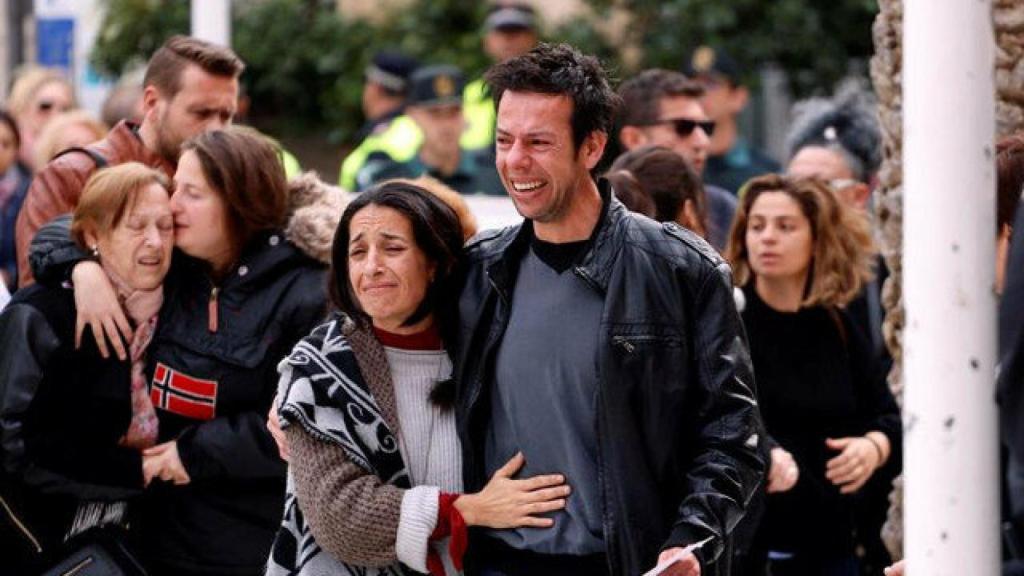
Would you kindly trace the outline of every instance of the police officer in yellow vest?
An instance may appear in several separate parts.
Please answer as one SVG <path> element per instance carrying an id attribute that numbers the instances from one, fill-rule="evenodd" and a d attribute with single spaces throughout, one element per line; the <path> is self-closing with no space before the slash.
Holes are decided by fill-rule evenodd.
<path id="1" fill-rule="evenodd" d="M 372 153 L 382 151 L 392 157 L 404 160 L 414 156 L 423 136 L 411 119 L 404 115 L 404 108 L 408 90 L 409 77 L 419 65 L 416 59 L 398 52 L 382 51 L 375 54 L 372 61 L 365 71 L 365 81 L 362 96 L 362 107 L 367 120 L 356 137 L 360 142 L 343 161 L 338 183 L 345 189 L 354 190 L 356 186 L 355 176 Z"/>
<path id="2" fill-rule="evenodd" d="M 493 4 L 484 23 L 483 48 L 495 63 L 529 52 L 538 42 L 538 27 L 536 13 L 532 6 L 524 2 L 500 1 Z M 413 159 L 423 140 L 423 135 L 413 120 L 403 113 L 391 120 L 386 127 L 371 134 L 344 159 L 339 177 L 339 185 L 348 190 L 359 190 L 356 175 L 364 167 L 371 155 L 376 158 L 387 157 L 395 161 L 402 162 Z M 482 78 L 467 85 L 463 93 L 463 112 L 466 122 L 466 128 L 459 141 L 463 150 L 493 149 L 496 113 L 493 101 Z M 371 67 L 367 71 L 367 81 L 372 80 Z"/>
<path id="3" fill-rule="evenodd" d="M 424 66 L 410 77 L 410 93 L 405 113 L 417 124 L 425 136 L 416 154 L 408 160 L 399 161 L 382 152 L 372 153 L 356 177 L 356 190 L 363 190 L 381 181 L 394 178 L 415 178 L 422 175 L 429 175 L 462 194 L 505 195 L 505 190 L 496 171 L 492 148 L 468 149 L 460 145 L 459 139 L 465 128 L 462 101 L 464 78 L 459 68 L 447 65 Z"/>
<path id="4" fill-rule="evenodd" d="M 538 37 L 536 13 L 531 5 L 521 2 L 498 2 L 491 7 L 484 23 L 483 47 L 485 51 L 496 64 L 527 52 L 537 45 Z M 494 130 L 496 115 L 494 103 L 482 78 L 468 84 L 464 92 L 463 107 L 467 123 L 467 129 L 462 138 L 462 145 L 467 148 L 491 147 L 494 142 Z"/>

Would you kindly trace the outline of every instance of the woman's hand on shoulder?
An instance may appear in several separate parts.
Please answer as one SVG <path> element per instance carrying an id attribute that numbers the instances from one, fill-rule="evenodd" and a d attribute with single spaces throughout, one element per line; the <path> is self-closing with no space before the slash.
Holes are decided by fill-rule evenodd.
<path id="1" fill-rule="evenodd" d="M 882 464 L 882 455 L 873 441 L 863 436 L 826 439 L 826 445 L 829 449 L 841 451 L 838 455 L 829 460 L 826 465 L 826 478 L 840 488 L 841 494 L 852 494 L 859 490 L 870 478 L 874 472 Z"/>
<path id="2" fill-rule="evenodd" d="M 767 493 L 778 493 L 785 492 L 793 488 L 799 479 L 799 468 L 790 452 L 780 447 L 771 448 L 771 463 L 768 476 L 766 488 Z"/>
<path id="3" fill-rule="evenodd" d="M 80 347 L 82 335 L 87 325 L 90 328 L 102 358 L 109 358 L 108 340 L 120 360 L 125 361 L 128 357 L 125 342 L 130 340 L 132 331 L 109 278 L 98 263 L 93 261 L 84 261 L 75 265 L 72 274 L 72 280 L 77 313 L 75 339 L 75 347 Z"/>
<path id="4" fill-rule="evenodd" d="M 483 526 L 499 529 L 521 527 L 534 527 L 543 528 L 552 526 L 555 521 L 538 515 L 564 508 L 571 490 L 562 474 L 540 475 L 524 479 L 512 478 L 525 464 L 525 456 L 520 451 L 495 473 L 481 492 L 460 496 L 455 504 L 468 526 Z"/>

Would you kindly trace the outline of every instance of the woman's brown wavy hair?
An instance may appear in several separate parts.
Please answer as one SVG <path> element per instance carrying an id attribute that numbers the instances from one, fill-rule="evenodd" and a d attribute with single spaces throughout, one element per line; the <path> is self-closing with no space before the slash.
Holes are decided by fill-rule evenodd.
<path id="1" fill-rule="evenodd" d="M 734 283 L 742 288 L 755 276 L 750 266 L 745 238 L 750 210 L 757 198 L 765 192 L 784 192 L 798 204 L 811 226 L 813 250 L 808 279 L 802 306 L 845 306 L 859 294 L 864 284 L 872 279 L 875 248 L 867 218 L 862 212 L 841 203 L 823 180 L 815 178 L 794 178 L 772 174 L 754 178 L 745 185 L 729 236 L 725 257 L 733 267 Z"/>

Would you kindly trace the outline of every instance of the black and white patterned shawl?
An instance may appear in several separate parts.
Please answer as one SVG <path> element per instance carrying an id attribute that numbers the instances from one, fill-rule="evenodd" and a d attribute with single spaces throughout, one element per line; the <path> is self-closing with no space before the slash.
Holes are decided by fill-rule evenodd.
<path id="1" fill-rule="evenodd" d="M 314 438 L 336 445 L 343 450 L 347 459 L 390 484 L 409 489 L 410 483 L 397 440 L 370 391 L 351 346 L 344 333 L 347 328 L 339 318 L 318 327 L 297 344 L 290 355 L 280 363 L 279 395 L 282 399 L 280 414 L 282 426 L 299 425 Z M 268 564 L 267 576 L 406 576 L 410 572 L 397 564 L 385 567 L 354 566 L 341 562 L 320 548 L 304 519 L 295 495 L 293 480 L 289 473 L 283 521 L 276 537 Z"/>

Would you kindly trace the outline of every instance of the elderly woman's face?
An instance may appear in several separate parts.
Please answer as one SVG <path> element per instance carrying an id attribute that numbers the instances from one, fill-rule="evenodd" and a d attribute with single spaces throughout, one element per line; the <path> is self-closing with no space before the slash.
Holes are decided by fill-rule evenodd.
<path id="1" fill-rule="evenodd" d="M 113 230 L 87 234 L 87 240 L 96 245 L 104 266 L 110 269 L 132 289 L 141 290 L 152 290 L 161 284 L 169 268 L 173 243 L 174 228 L 167 190 L 154 182 L 141 191 L 135 203 Z"/>
<path id="2" fill-rule="evenodd" d="M 436 267 L 415 242 L 412 224 L 403 214 L 392 208 L 370 204 L 357 212 L 349 223 L 348 265 L 351 288 L 361 307 L 372 320 L 375 327 L 398 333 L 414 333 L 428 327 L 433 320 L 429 317 L 413 326 L 403 326 L 404 322 L 414 313 L 424 299 Z"/>

